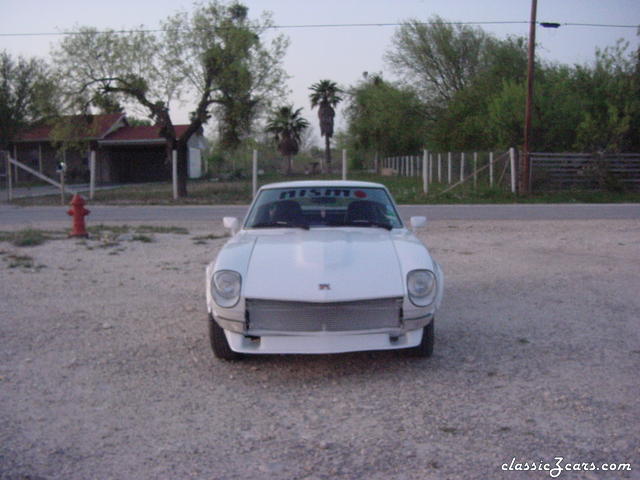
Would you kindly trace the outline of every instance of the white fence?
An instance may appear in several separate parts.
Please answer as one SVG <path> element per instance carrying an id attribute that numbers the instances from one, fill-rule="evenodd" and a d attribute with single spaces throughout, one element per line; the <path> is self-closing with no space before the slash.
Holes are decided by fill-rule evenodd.
<path id="1" fill-rule="evenodd" d="M 383 175 L 413 176 L 423 178 L 423 192 L 427 193 L 431 184 L 436 183 L 451 186 L 440 193 L 445 192 L 467 182 L 472 182 L 475 188 L 481 181 L 491 187 L 504 184 L 506 180 L 512 192 L 516 192 L 516 152 L 514 148 L 501 153 L 489 152 L 435 152 L 423 151 L 422 155 L 395 156 L 384 158 L 381 165 Z"/>

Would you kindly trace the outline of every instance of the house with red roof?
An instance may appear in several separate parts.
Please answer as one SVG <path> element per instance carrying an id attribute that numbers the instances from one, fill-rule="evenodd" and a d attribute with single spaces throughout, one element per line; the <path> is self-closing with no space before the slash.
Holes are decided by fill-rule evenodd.
<path id="1" fill-rule="evenodd" d="M 156 181 L 167 181 L 171 179 L 170 153 L 167 149 L 166 140 L 160 136 L 160 126 L 140 126 L 130 125 L 124 114 L 104 114 L 97 115 L 65 117 L 65 137 L 71 139 L 71 148 L 64 148 L 64 143 L 57 138 L 52 125 L 46 124 L 35 126 L 19 135 L 11 146 L 11 153 L 14 158 L 32 168 L 49 177 L 57 177 L 57 168 L 60 162 L 64 162 L 66 166 L 66 177 L 69 182 L 87 182 L 89 178 L 89 160 L 91 153 L 95 151 L 96 165 L 96 183 L 136 183 Z M 191 136 L 187 143 L 187 154 L 189 169 L 189 178 L 199 178 L 203 173 L 203 162 L 206 143 L 202 131 Z M 188 125 L 176 125 L 175 129 L 178 137 L 187 130 Z M 16 168 L 16 178 L 23 180 L 31 176 Z M 77 149 L 78 145 L 86 146 L 86 149 Z"/>

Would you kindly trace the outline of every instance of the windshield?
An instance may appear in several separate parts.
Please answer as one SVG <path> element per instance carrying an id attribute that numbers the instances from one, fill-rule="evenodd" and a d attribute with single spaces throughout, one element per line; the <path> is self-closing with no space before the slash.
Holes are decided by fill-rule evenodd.
<path id="1" fill-rule="evenodd" d="M 402 222 L 387 192 L 381 188 L 339 187 L 303 187 L 301 188 L 279 188 L 262 190 L 254 203 L 246 221 L 245 228 L 268 228 L 287 227 L 307 229 L 311 227 L 336 227 L 349 226 L 382 228 L 389 229 L 402 227 Z"/>

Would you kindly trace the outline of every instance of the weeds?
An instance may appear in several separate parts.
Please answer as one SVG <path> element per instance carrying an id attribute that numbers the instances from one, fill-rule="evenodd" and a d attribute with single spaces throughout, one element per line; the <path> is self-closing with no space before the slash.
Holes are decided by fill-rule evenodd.
<path id="1" fill-rule="evenodd" d="M 33 229 L 25 229 L 17 232 L 0 232 L 0 241 L 8 242 L 17 247 L 29 247 L 41 245 L 49 240 L 61 238 L 63 234 L 59 232 L 52 232 Z"/>
<path id="2" fill-rule="evenodd" d="M 228 237 L 228 234 L 218 235 L 214 234 L 211 234 L 207 235 L 203 235 L 192 237 L 192 239 L 196 245 L 200 245 L 207 244 L 209 240 L 215 240 L 224 238 Z"/>
<path id="3" fill-rule="evenodd" d="M 92 226 L 87 229 L 90 235 L 99 237 L 107 233 L 109 234 L 122 235 L 130 233 L 137 234 L 150 234 L 154 233 L 161 234 L 176 234 L 185 235 L 190 232 L 185 228 L 173 226 L 158 226 L 142 225 L 138 226 L 120 225 L 108 225 L 100 224 L 98 225 Z"/>
<path id="4" fill-rule="evenodd" d="M 3 260 L 7 262 L 7 268 L 14 269 L 34 270 L 38 271 L 41 269 L 46 268 L 46 266 L 41 264 L 36 265 L 33 257 L 27 255 L 13 254 L 6 254 L 8 253 L 0 250 L 0 255 L 3 255 Z"/>
<path id="5" fill-rule="evenodd" d="M 144 243 L 151 243 L 155 240 L 151 237 L 146 235 L 137 234 L 139 235 L 134 235 L 131 239 L 131 241 L 136 241 Z"/>

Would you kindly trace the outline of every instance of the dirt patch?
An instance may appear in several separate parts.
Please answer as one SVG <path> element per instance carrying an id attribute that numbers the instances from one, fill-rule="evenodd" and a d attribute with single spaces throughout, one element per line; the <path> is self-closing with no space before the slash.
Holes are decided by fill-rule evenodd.
<path id="1" fill-rule="evenodd" d="M 445 300 L 436 325 L 436 347 L 433 359 L 417 360 L 393 351 L 342 355 L 261 357 L 235 363 L 214 360 L 207 342 L 204 268 L 226 241 L 222 232 L 191 225 L 188 234 L 145 231 L 150 241 L 127 238 L 81 240 L 59 239 L 24 249 L 2 241 L 0 268 L 0 474 L 2 478 L 84 479 L 88 478 L 361 479 L 502 478 L 501 465 L 512 460 L 552 463 L 558 455 L 573 463 L 632 463 L 633 472 L 588 472 L 580 478 L 638 478 L 638 419 L 640 415 L 640 316 L 640 221 L 511 222 L 433 222 L 421 235 L 445 270 Z M 9 267 L 10 258 L 22 255 L 47 268 Z M 530 478 L 547 478 L 545 473 L 533 472 Z"/>

